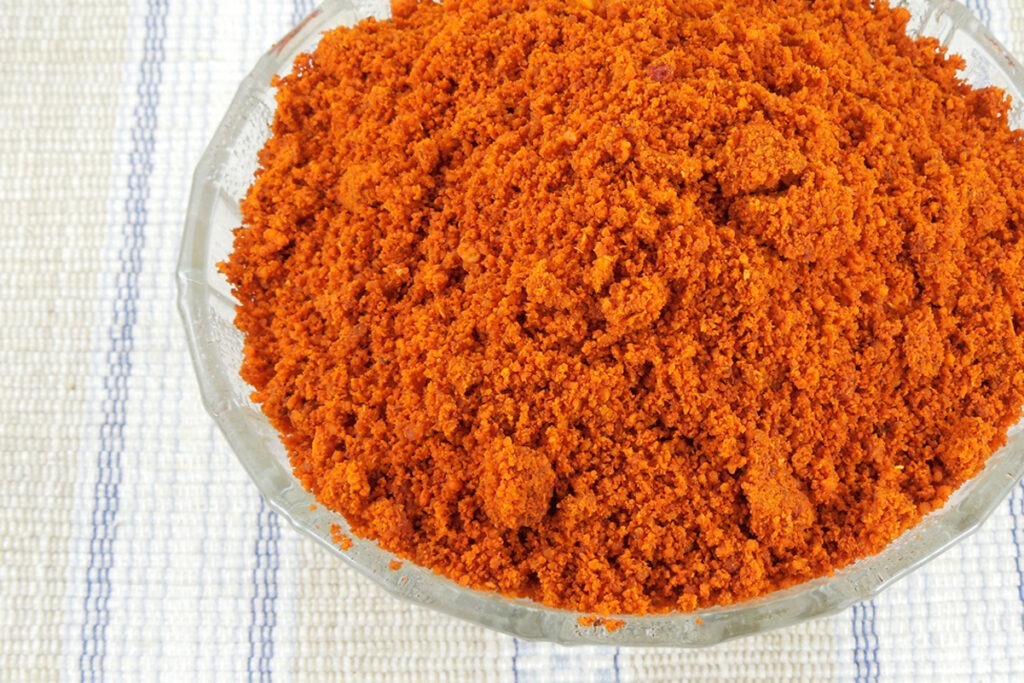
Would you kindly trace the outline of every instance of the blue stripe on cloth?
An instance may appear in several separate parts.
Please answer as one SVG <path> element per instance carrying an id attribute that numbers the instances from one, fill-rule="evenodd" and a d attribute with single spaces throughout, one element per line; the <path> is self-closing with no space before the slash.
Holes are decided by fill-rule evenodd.
<path id="1" fill-rule="evenodd" d="M 113 567 L 119 495 L 129 381 L 132 371 L 133 336 L 139 293 L 138 281 L 142 266 L 142 254 L 148 217 L 148 205 L 163 62 L 165 57 L 166 20 L 168 9 L 166 0 L 148 0 L 143 43 L 131 134 L 132 148 L 129 157 L 128 196 L 125 202 L 126 221 L 122 227 L 123 241 L 119 251 L 119 269 L 116 279 L 116 295 L 109 335 L 108 367 L 104 381 L 105 398 L 103 402 L 104 419 L 100 431 L 100 447 L 97 457 L 98 476 L 95 486 L 82 632 L 82 650 L 79 662 L 81 681 L 101 680 L 104 676 L 104 661 L 106 650 L 106 630 L 109 623 L 109 601 L 112 591 L 110 575 Z"/>
<path id="2" fill-rule="evenodd" d="M 293 26 L 297 25 L 310 14 L 311 14 L 315 6 L 314 0 L 294 0 L 291 21 Z"/>
<path id="3" fill-rule="evenodd" d="M 253 593 L 250 604 L 251 616 L 249 635 L 250 652 L 248 662 L 249 680 L 272 681 L 272 662 L 274 653 L 273 632 L 276 625 L 277 574 L 279 566 L 278 545 L 280 530 L 278 518 L 261 497 L 258 518 L 258 535 L 254 547 L 255 561 L 253 572 Z"/>
<path id="4" fill-rule="evenodd" d="M 513 642 L 514 650 L 512 659 L 512 663 L 513 683 L 519 683 L 518 661 L 519 653 L 519 640 L 513 637 Z"/>
<path id="5" fill-rule="evenodd" d="M 513 683 L 532 683 L 551 680 L 560 680 L 564 677 L 606 683 L 619 680 L 620 673 L 616 664 L 617 648 L 598 646 L 565 647 L 548 643 L 538 643 L 517 639 L 513 639 L 514 649 L 512 663 Z"/>
<path id="6" fill-rule="evenodd" d="M 967 4 L 968 8 L 972 10 L 976 17 L 984 24 L 989 25 L 991 20 L 991 13 L 986 2 L 977 0 L 968 0 Z"/>
<path id="7" fill-rule="evenodd" d="M 1012 520 L 1012 537 L 1016 552 L 1016 569 L 1018 584 L 1018 593 L 1023 607 L 1024 605 L 1024 521 L 1024 482 L 1015 488 L 1009 500 Z M 1021 619 L 1021 627 L 1024 632 L 1024 610 L 1022 610 Z"/>
<path id="8" fill-rule="evenodd" d="M 248 663 L 249 680 L 272 681 L 272 664 L 274 653 L 274 629 L 276 625 L 277 573 L 280 564 L 279 559 L 278 541 L 280 537 L 280 525 L 278 515 L 266 505 L 261 497 L 257 520 L 257 536 L 254 548 L 255 562 L 253 570 L 253 586 L 249 632 L 250 649 Z M 291 23 L 294 27 L 314 10 L 314 0 L 293 0 Z"/>
<path id="9" fill-rule="evenodd" d="M 878 656 L 879 643 L 875 627 L 875 620 L 876 612 L 874 599 L 855 605 L 852 612 L 852 625 L 855 642 L 854 661 L 856 668 L 856 683 L 870 683 L 879 681 L 880 671 L 880 664 Z"/>
<path id="10" fill-rule="evenodd" d="M 852 624 L 852 631 L 854 639 L 854 645 L 853 658 L 856 669 L 856 679 L 857 683 L 862 683 L 866 680 L 865 675 L 866 666 L 864 665 L 865 655 L 864 639 L 862 635 L 861 626 L 863 619 L 863 607 L 860 602 L 853 607 L 851 616 Z"/>

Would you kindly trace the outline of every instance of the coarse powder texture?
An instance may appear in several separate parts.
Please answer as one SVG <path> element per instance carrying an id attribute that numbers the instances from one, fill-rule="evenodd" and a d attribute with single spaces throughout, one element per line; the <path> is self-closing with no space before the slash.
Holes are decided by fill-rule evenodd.
<path id="1" fill-rule="evenodd" d="M 443 5 L 404 1 L 393 6 L 394 19 L 332 30 L 278 82 L 278 109 L 225 271 L 238 298 L 237 323 L 247 339 L 242 373 L 285 442 L 296 474 L 324 505 L 345 515 L 355 533 L 466 585 L 596 614 L 686 610 L 743 600 L 821 575 L 880 550 L 980 470 L 1018 416 L 1024 398 L 1023 137 L 1008 128 L 1006 95 L 995 89 L 973 90 L 956 78 L 961 58 L 945 55 L 935 40 L 906 37 L 907 12 L 866 1 L 445 0 Z"/>

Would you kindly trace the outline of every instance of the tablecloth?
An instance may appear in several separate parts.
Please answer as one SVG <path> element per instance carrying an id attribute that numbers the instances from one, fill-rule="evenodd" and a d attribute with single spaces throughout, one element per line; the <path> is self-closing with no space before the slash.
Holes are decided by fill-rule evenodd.
<path id="1" fill-rule="evenodd" d="M 874 599 L 833 617 L 699 651 L 557 646 L 522 641 L 397 601 L 285 525 L 265 505 L 201 407 L 175 305 L 174 269 L 192 171 L 240 80 L 262 52 L 312 9 L 311 0 L 5 0 L 0 11 L 0 293 L 0 680 L 210 680 L 477 681 L 1024 680 L 1024 489 L 1018 488 L 975 535 Z M 989 0 L 970 7 L 1013 52 L 1024 57 L 1024 0 Z"/>

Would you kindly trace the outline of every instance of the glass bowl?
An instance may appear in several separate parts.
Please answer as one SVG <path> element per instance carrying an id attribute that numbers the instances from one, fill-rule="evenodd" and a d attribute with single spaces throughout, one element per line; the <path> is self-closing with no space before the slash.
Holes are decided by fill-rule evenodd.
<path id="1" fill-rule="evenodd" d="M 353 534 L 351 548 L 343 552 L 332 539 L 332 524 L 347 534 L 350 527 L 342 516 L 323 507 L 294 478 L 278 435 L 249 396 L 252 388 L 238 376 L 244 339 L 233 323 L 235 299 L 215 264 L 227 257 L 232 245 L 232 230 L 241 223 L 239 203 L 253 179 L 258 151 L 267 140 L 276 105 L 270 77 L 289 72 L 297 54 L 312 50 L 325 30 L 370 16 L 387 17 L 390 10 L 388 0 L 329 0 L 265 54 L 242 84 L 195 172 L 177 272 L 179 305 L 204 404 L 271 507 L 298 529 L 397 597 L 517 636 L 569 644 L 704 646 L 834 613 L 876 594 L 974 530 L 1007 495 L 1024 474 L 1024 421 L 1011 428 L 1007 445 L 992 456 L 983 471 L 956 491 L 944 507 L 932 513 L 877 555 L 856 562 L 833 574 L 752 601 L 688 613 L 639 616 L 618 615 L 625 625 L 614 631 L 579 624 L 582 614 L 463 587 L 430 571 L 405 561 L 397 571 L 388 567 L 394 556 Z M 997 85 L 1009 93 L 1015 102 L 1009 121 L 1015 129 L 1024 124 L 1024 69 L 964 7 L 948 0 L 912 0 L 891 3 L 911 10 L 910 33 L 934 36 L 967 61 L 963 77 L 976 86 Z"/>

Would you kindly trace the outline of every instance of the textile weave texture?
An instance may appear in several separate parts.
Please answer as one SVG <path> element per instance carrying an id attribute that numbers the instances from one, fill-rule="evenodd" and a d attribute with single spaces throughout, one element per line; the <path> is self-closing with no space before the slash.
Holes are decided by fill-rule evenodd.
<path id="1" fill-rule="evenodd" d="M 311 0 L 44 0 L 7 0 L 0 15 L 0 237 L 7 265 L 0 271 L 0 661 L 0 680 L 383 681 L 736 681 L 1023 680 L 1024 664 L 1024 491 L 1020 486 L 978 532 L 877 598 L 832 617 L 699 651 L 556 646 L 519 640 L 397 601 L 286 526 L 266 507 L 200 404 L 175 305 L 174 271 L 192 171 L 239 82 L 263 52 L 314 8 Z M 972 2 L 970 8 L 1013 53 L 1024 58 L 1024 0 Z"/>

